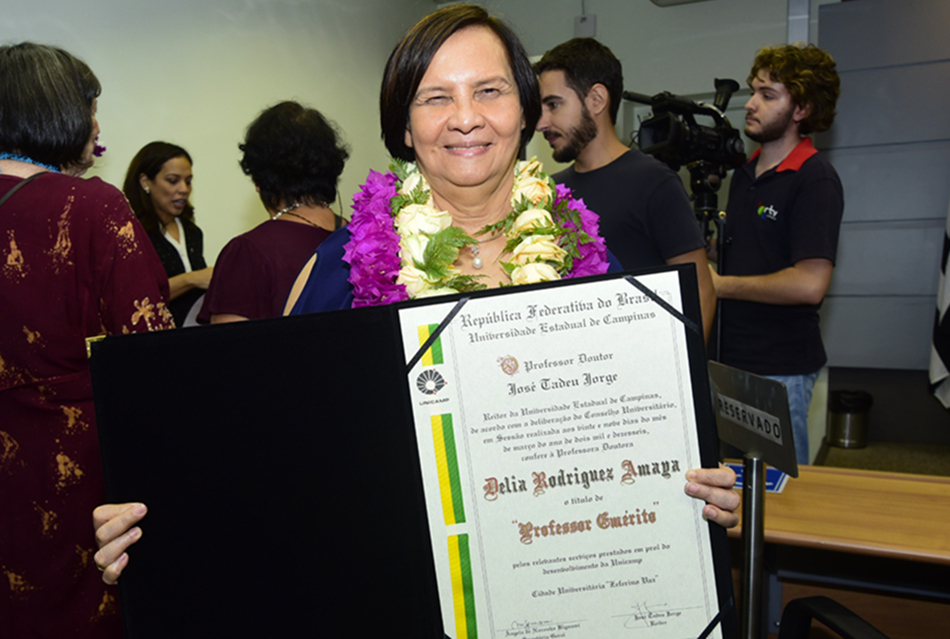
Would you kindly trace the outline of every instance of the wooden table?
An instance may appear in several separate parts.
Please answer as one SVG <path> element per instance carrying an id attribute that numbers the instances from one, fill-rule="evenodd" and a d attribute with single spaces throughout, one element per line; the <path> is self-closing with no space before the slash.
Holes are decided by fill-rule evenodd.
<path id="1" fill-rule="evenodd" d="M 932 563 L 950 565 L 950 478 L 811 466 L 801 466 L 798 478 L 790 478 L 783 493 L 765 495 L 765 541 L 769 543 Z M 730 536 L 739 538 L 742 529 L 738 527 L 729 531 Z"/>
<path id="2" fill-rule="evenodd" d="M 824 467 L 801 466 L 798 478 L 790 478 L 783 494 L 766 493 L 764 519 L 768 579 L 765 591 L 769 632 L 775 633 L 777 617 L 790 599 L 818 594 L 829 596 L 853 610 L 894 639 L 944 638 L 950 609 L 950 478 Z M 741 562 L 741 526 L 728 531 L 732 539 L 734 575 L 739 578 Z"/>

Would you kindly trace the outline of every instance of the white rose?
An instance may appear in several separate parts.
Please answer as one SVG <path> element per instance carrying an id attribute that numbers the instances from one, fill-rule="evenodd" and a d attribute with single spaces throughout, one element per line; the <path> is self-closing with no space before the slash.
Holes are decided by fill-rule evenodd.
<path id="1" fill-rule="evenodd" d="M 400 238 L 400 258 L 404 264 L 414 266 L 415 262 L 424 263 L 424 252 L 430 240 L 427 236 L 417 234 Z"/>
<path id="2" fill-rule="evenodd" d="M 405 285 L 408 295 L 412 298 L 418 297 L 420 293 L 431 287 L 431 283 L 426 277 L 425 273 L 419 269 L 413 266 L 406 266 L 401 269 L 397 278 L 397 283 Z"/>
<path id="3" fill-rule="evenodd" d="M 402 208 L 395 220 L 396 228 L 402 236 L 423 233 L 431 235 L 451 225 L 451 216 L 445 211 L 437 211 L 429 205 L 410 204 Z"/>
<path id="4" fill-rule="evenodd" d="M 412 298 L 415 299 L 445 295 L 454 294 L 458 292 L 457 290 L 447 287 L 431 287 L 433 288 L 428 288 L 421 291 Z"/>
<path id="5" fill-rule="evenodd" d="M 535 175 L 543 169 L 542 163 L 535 157 L 533 157 L 527 161 L 519 162 L 519 175 L 523 176 L 526 175 Z"/>
<path id="6" fill-rule="evenodd" d="M 542 209 L 527 209 L 517 217 L 512 226 L 509 236 L 513 237 L 522 231 L 544 227 L 553 226 L 553 221 L 549 212 Z"/>
<path id="7" fill-rule="evenodd" d="M 511 279 L 513 284 L 520 285 L 548 281 L 560 280 L 560 276 L 555 268 L 549 264 L 541 262 L 532 262 L 515 268 L 511 274 Z"/>
<path id="8" fill-rule="evenodd" d="M 556 244 L 554 236 L 548 235 L 528 236 L 513 249 L 511 262 L 522 265 L 539 261 L 545 261 L 562 262 L 567 252 Z"/>
<path id="9" fill-rule="evenodd" d="M 511 201 L 512 206 L 516 206 L 521 200 L 522 196 L 526 198 L 531 204 L 536 206 L 540 204 L 543 200 L 551 195 L 551 189 L 546 179 L 542 179 L 537 177 L 522 175 L 516 182 Z"/>
<path id="10" fill-rule="evenodd" d="M 399 191 L 399 195 L 409 196 L 423 180 L 421 173 L 416 172 L 410 174 L 403 183 Z"/>

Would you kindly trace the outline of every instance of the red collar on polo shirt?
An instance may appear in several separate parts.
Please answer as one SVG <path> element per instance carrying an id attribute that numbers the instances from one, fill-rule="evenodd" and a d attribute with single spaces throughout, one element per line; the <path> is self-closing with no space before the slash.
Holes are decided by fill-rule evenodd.
<path id="1" fill-rule="evenodd" d="M 804 163 L 818 151 L 814 148 L 811 138 L 803 137 L 798 144 L 775 169 L 776 172 L 788 170 L 798 171 Z M 750 161 L 755 160 L 761 152 L 761 147 L 752 154 Z"/>

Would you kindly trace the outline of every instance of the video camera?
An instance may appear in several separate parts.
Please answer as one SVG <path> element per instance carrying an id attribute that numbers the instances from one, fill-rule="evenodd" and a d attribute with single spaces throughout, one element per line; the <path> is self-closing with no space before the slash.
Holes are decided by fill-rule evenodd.
<path id="1" fill-rule="evenodd" d="M 736 81 L 728 79 L 715 79 L 716 92 L 713 105 L 700 103 L 666 92 L 651 96 L 630 92 L 623 92 L 624 99 L 652 106 L 653 114 L 640 125 L 638 141 L 641 150 L 667 164 L 675 171 L 684 165 L 699 161 L 721 166 L 726 170 L 740 166 L 745 162 L 744 145 L 737 130 L 731 126 L 724 114 L 733 93 L 740 88 Z M 711 117 L 714 123 L 712 127 L 699 125 L 694 118 L 698 115 Z"/>
<path id="2" fill-rule="evenodd" d="M 675 171 L 685 164 L 689 170 L 694 209 L 701 224 L 711 226 L 719 216 L 717 193 L 728 170 L 737 168 L 746 162 L 744 146 L 738 130 L 732 127 L 724 114 L 733 93 L 739 89 L 739 83 L 730 79 L 715 79 L 716 94 L 713 105 L 700 103 L 666 92 L 651 96 L 630 92 L 623 92 L 623 99 L 651 105 L 654 113 L 640 125 L 638 138 L 641 151 L 655 157 Z M 698 115 L 712 117 L 713 127 L 700 125 L 695 121 Z"/>

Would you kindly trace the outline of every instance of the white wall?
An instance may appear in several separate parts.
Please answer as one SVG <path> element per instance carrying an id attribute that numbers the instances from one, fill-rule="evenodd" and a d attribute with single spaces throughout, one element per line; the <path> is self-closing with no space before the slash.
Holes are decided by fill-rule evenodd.
<path id="1" fill-rule="evenodd" d="M 754 51 L 762 45 L 785 41 L 787 19 L 787 0 L 715 0 L 693 4 L 661 8 L 646 0 L 586 0 L 586 11 L 597 16 L 597 39 L 609 47 L 624 65 L 626 90 L 649 94 L 667 90 L 681 94 L 698 92 L 711 87 L 713 77 L 746 77 Z M 581 11 L 581 2 L 577 0 L 494 0 L 484 3 L 516 25 L 530 55 L 542 54 L 552 47 L 573 37 L 573 20 Z"/>
<path id="2" fill-rule="evenodd" d="M 340 188 L 346 212 L 350 198 L 370 167 L 384 170 L 388 158 L 379 137 L 377 101 L 381 71 L 390 50 L 406 28 L 439 5 L 428 0 L 85 0 L 32 0 L 28 2 L 5 2 L 0 17 L 0 42 L 30 40 L 62 46 L 88 62 L 103 84 L 99 118 L 107 153 L 90 173 L 120 186 L 130 159 L 143 144 L 161 138 L 185 146 L 195 159 L 195 189 L 192 200 L 206 237 L 206 257 L 211 262 L 228 239 L 264 221 L 265 215 L 250 181 L 239 171 L 237 146 L 247 125 L 261 109 L 283 99 L 296 99 L 317 108 L 340 126 L 352 151 Z M 624 64 L 627 90 L 650 94 L 665 90 L 685 95 L 711 91 L 713 77 L 733 77 L 743 83 L 756 48 L 786 40 L 787 0 L 716 0 L 660 9 L 647 0 L 586 0 L 587 12 L 597 14 L 597 37 L 611 48 Z M 521 36 L 530 55 L 538 55 L 573 36 L 573 17 L 581 12 L 581 0 L 490 0 L 480 3 L 507 19 Z M 538 135 L 528 152 L 550 158 L 547 143 Z M 813 21 L 817 5 L 829 0 L 811 0 Z"/>
<path id="3" fill-rule="evenodd" d="M 714 93 L 713 78 L 731 78 L 737 80 L 743 88 L 755 53 L 760 47 L 787 42 L 789 0 L 715 0 L 661 8 L 646 0 L 585 0 L 586 13 L 596 15 L 596 38 L 610 48 L 623 65 L 626 90 L 649 95 L 665 91 L 687 96 Z M 538 56 L 560 43 L 574 37 L 574 17 L 581 14 L 581 0 L 486 0 L 483 4 L 509 21 L 521 36 L 529 55 Z M 809 41 L 817 42 L 817 6 L 839 0 L 809 0 L 811 20 Z M 554 169 L 546 143 L 539 135 L 532 142 L 528 152 L 544 159 Z M 618 134 L 636 127 L 621 121 L 625 110 L 621 109 Z M 746 98 L 735 97 L 730 105 L 741 108 Z"/>
<path id="4" fill-rule="evenodd" d="M 762 46 L 787 42 L 788 0 L 713 0 L 669 7 L 658 7 L 647 0 L 585 0 L 587 14 L 596 14 L 597 39 L 610 47 L 624 65 L 626 90 L 649 94 L 667 90 L 683 95 L 711 90 L 714 77 L 732 77 L 744 84 L 755 51 Z M 539 55 L 556 45 L 573 37 L 574 17 L 581 14 L 581 0 L 486 0 L 483 4 L 515 26 L 530 55 Z M 811 41 L 817 37 L 817 6 L 839 0 L 810 0 L 812 20 Z"/>
<path id="5" fill-rule="evenodd" d="M 162 0 L 32 0 L 22 3 L 8 0 L 0 13 L 0 43 L 28 40 L 58 45 L 88 62 L 104 86 L 99 103 L 100 140 L 109 150 L 90 173 L 120 187 L 130 160 L 143 144 L 159 138 L 184 146 L 195 160 L 195 188 L 192 200 L 206 239 L 205 256 L 211 263 L 228 239 L 267 219 L 252 184 L 238 167 L 238 145 L 249 122 L 265 107 L 284 99 L 296 99 L 316 108 L 339 125 L 352 152 L 340 185 L 346 211 L 353 192 L 371 167 L 385 169 L 388 157 L 378 135 L 378 88 L 385 59 L 403 31 L 434 7 L 428 0 Z"/>

